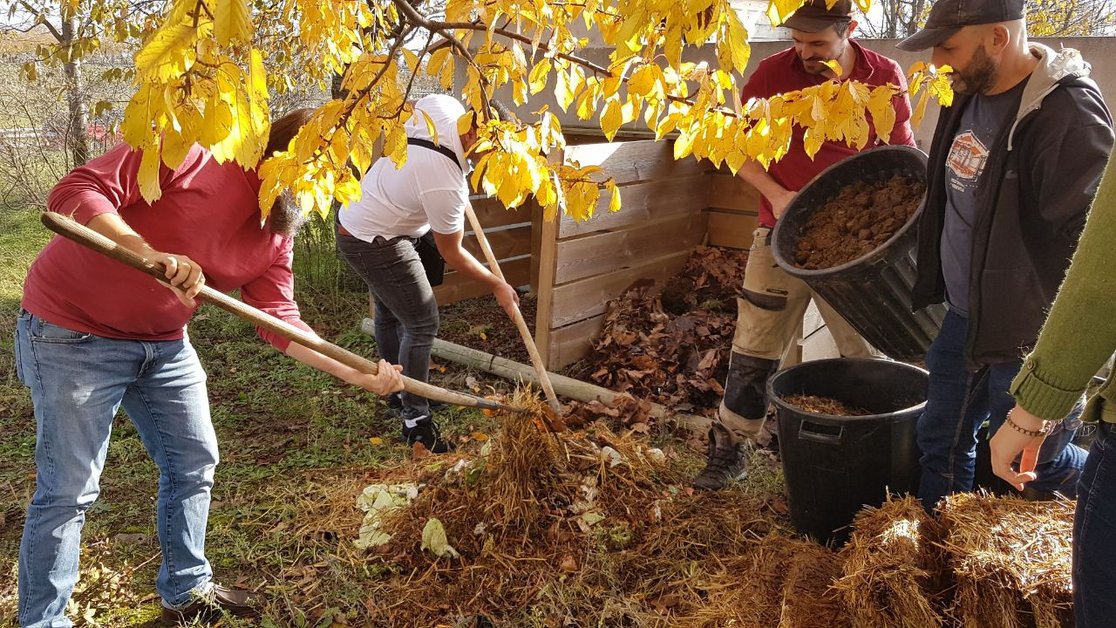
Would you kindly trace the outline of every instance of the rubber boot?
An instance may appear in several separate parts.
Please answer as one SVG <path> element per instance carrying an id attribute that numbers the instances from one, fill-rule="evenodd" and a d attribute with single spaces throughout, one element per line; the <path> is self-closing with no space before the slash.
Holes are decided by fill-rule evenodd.
<path id="1" fill-rule="evenodd" d="M 692 483 L 695 490 L 720 490 L 733 481 L 742 480 L 747 474 L 746 456 L 747 452 L 746 441 L 737 436 L 720 422 L 713 422 L 710 427 L 708 437 L 707 465 Z"/>
<path id="2" fill-rule="evenodd" d="M 718 412 L 719 418 L 710 428 L 707 458 L 707 465 L 694 480 L 693 487 L 699 490 L 719 490 L 735 480 L 742 479 L 746 474 L 747 441 L 756 439 L 763 427 L 766 410 L 766 380 L 778 367 L 778 361 L 757 358 L 733 351 L 725 387 L 725 395 Z"/>

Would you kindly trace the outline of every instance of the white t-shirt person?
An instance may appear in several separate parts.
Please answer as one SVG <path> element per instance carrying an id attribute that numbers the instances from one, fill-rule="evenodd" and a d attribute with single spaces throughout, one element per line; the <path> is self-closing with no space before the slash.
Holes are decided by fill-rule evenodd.
<path id="1" fill-rule="evenodd" d="M 457 126 L 458 119 L 466 112 L 463 105 L 451 96 L 433 93 L 416 101 L 414 114 L 405 124 L 406 135 L 410 138 L 425 139 L 450 149 L 458 159 L 456 164 L 444 153 L 421 146 L 407 145 L 407 161 L 398 170 L 391 158 L 378 159 L 362 179 L 362 199 L 340 209 L 339 222 L 352 236 L 371 243 L 377 235 L 389 239 L 399 236 L 417 238 L 432 229 L 437 234 L 451 234 L 464 229 L 465 210 L 469 202 L 469 190 L 465 176 L 466 161 Z M 438 137 L 431 137 L 423 111 L 432 121 Z"/>

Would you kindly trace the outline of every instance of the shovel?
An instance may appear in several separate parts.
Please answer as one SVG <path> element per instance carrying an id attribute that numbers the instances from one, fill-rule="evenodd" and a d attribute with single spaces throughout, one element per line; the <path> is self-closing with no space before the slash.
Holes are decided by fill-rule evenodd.
<path id="1" fill-rule="evenodd" d="M 378 371 L 377 364 L 361 356 L 320 338 L 207 286 L 203 286 L 197 297 L 218 307 L 299 344 L 318 352 L 359 371 L 375 375 Z M 51 212 L 43 212 L 40 219 L 46 227 L 64 237 L 146 273 L 165 283 L 165 267 L 115 243 L 110 239 L 66 216 Z M 429 399 L 455 405 L 521 413 L 526 410 L 468 394 L 453 391 L 403 376 L 404 391 Z"/>

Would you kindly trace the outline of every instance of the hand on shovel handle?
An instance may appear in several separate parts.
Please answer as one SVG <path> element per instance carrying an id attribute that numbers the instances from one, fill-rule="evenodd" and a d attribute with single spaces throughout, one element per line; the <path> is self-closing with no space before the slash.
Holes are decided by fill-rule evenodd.
<path id="1" fill-rule="evenodd" d="M 202 284 L 196 296 L 201 299 L 283 337 L 362 372 L 375 375 L 379 371 L 376 363 L 303 330 Z M 163 282 L 167 282 L 166 267 L 160 263 L 140 255 L 66 216 L 51 212 L 42 212 L 41 217 L 43 224 L 56 233 L 86 247 L 129 265 Z M 448 390 L 403 376 L 405 391 L 431 399 L 455 405 L 518 412 L 524 410 L 472 395 Z"/>

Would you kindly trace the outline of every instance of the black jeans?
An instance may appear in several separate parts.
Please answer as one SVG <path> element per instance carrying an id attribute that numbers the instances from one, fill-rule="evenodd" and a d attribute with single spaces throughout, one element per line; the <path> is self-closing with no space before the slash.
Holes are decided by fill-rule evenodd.
<path id="1" fill-rule="evenodd" d="M 424 382 L 428 381 L 431 348 L 439 328 L 439 314 L 436 301 L 415 246 L 416 240 L 402 236 L 390 239 L 378 237 L 370 243 L 349 235 L 337 234 L 337 246 L 340 254 L 366 284 L 376 303 L 374 333 L 382 357 L 389 362 L 403 365 L 403 375 Z M 414 418 L 429 414 L 429 403 L 427 399 L 405 392 L 401 394 L 404 407 L 403 418 Z"/>

